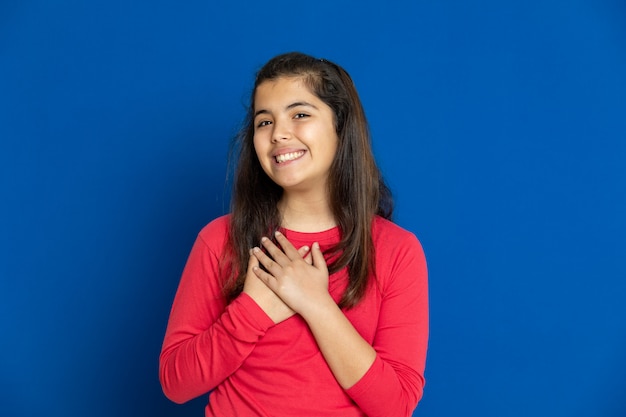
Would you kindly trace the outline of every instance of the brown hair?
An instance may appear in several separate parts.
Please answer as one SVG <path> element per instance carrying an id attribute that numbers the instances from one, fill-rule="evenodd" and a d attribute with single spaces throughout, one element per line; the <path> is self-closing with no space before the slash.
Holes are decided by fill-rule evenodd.
<path id="1" fill-rule="evenodd" d="M 277 185 L 265 174 L 259 162 L 253 145 L 254 125 L 254 99 L 257 87 L 265 81 L 286 77 L 296 77 L 301 79 L 313 93 L 333 110 L 338 143 L 337 151 L 328 176 L 328 185 L 331 208 L 341 233 L 341 240 L 330 252 L 337 255 L 336 260 L 329 265 L 329 272 L 334 273 L 347 266 L 349 275 L 349 283 L 339 305 L 348 308 L 355 306 L 365 293 L 369 274 L 374 272 L 374 249 L 371 234 L 372 221 L 375 214 L 388 219 L 392 216 L 393 204 L 390 191 L 385 183 L 373 157 L 368 124 L 357 92 L 351 78 L 345 70 L 330 61 L 319 59 L 297 52 L 293 52 L 273 57 L 257 73 L 246 118 L 242 130 L 235 140 L 235 154 L 239 154 L 234 179 L 231 209 L 229 243 L 232 259 L 230 276 L 224 287 L 228 300 L 232 300 L 241 293 L 245 279 L 250 248 L 258 245 L 261 237 L 269 235 L 280 226 L 280 216 L 277 205 L 282 195 L 282 188 Z"/>

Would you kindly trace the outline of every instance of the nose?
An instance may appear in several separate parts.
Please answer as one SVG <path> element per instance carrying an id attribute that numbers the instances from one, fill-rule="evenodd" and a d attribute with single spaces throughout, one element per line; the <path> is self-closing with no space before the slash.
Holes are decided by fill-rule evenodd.
<path id="1" fill-rule="evenodd" d="M 272 136 L 272 142 L 275 143 L 282 141 L 289 140 L 291 137 L 291 132 L 287 123 L 283 122 L 280 122 L 277 120 L 274 121 Z"/>

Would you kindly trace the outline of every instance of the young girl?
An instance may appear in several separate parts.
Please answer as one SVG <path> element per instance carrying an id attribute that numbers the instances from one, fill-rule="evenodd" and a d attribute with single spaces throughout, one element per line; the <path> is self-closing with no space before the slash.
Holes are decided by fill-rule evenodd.
<path id="1" fill-rule="evenodd" d="M 160 357 L 160 380 L 166 396 L 178 404 L 210 392 L 205 416 L 370 416 L 410 416 L 422 394 L 428 330 L 427 273 L 423 250 L 414 235 L 391 223 L 392 199 L 373 158 L 366 119 L 354 85 L 345 70 L 335 64 L 295 52 L 272 58 L 257 74 L 247 120 L 241 135 L 231 214 L 212 221 L 199 234 L 191 252 L 174 301 Z"/>

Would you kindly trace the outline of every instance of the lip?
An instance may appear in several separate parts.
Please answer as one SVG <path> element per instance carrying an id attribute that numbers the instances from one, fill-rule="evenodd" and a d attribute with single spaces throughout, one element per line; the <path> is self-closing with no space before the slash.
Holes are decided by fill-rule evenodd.
<path id="1" fill-rule="evenodd" d="M 306 150 L 301 148 L 282 148 L 276 150 L 271 154 L 272 158 L 276 158 L 277 156 L 282 155 L 289 153 L 300 152 L 306 152 Z"/>
<path id="2" fill-rule="evenodd" d="M 272 153 L 272 161 L 275 166 L 280 166 L 282 167 L 298 161 L 305 155 L 307 151 L 301 148 L 283 148 L 278 150 L 277 150 Z M 291 153 L 301 153 L 303 154 L 293 160 L 285 161 L 279 163 L 276 158 L 281 155 L 285 155 Z"/>

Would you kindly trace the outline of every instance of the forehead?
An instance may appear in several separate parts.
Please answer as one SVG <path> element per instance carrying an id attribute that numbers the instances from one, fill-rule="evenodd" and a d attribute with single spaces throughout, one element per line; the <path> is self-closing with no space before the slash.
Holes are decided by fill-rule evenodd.
<path id="1" fill-rule="evenodd" d="M 268 105 L 274 103 L 280 104 L 299 99 L 316 100 L 321 101 L 310 89 L 306 84 L 301 77 L 282 77 L 272 80 L 266 80 L 257 86 L 254 97 L 254 106 L 257 110 L 261 106 Z"/>

